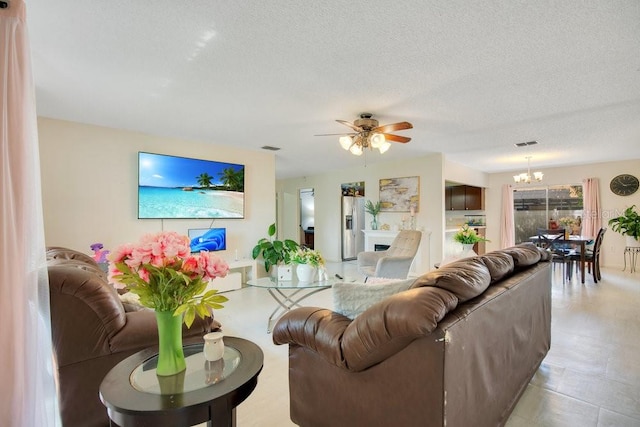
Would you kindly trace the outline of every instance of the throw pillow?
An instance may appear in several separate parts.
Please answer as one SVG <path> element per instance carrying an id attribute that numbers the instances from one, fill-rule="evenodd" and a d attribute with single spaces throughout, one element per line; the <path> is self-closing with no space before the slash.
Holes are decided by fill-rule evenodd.
<path id="1" fill-rule="evenodd" d="M 392 295 L 409 289 L 415 279 L 412 278 L 403 280 L 401 279 L 390 280 L 382 283 L 351 283 L 339 282 L 334 284 L 332 288 L 333 294 L 334 311 L 352 319 L 353 319 L 373 305 Z"/>

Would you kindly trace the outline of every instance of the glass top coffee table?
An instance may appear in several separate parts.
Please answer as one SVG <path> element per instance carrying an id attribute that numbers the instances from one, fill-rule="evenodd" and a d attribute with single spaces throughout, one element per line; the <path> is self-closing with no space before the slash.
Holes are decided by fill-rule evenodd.
<path id="1" fill-rule="evenodd" d="M 257 385 L 257 378 L 263 366 L 263 352 L 257 345 L 250 341 L 239 338 L 224 336 L 225 349 L 223 358 L 216 361 L 207 361 L 204 357 L 202 343 L 183 345 L 187 369 L 175 375 L 156 376 L 157 348 L 147 349 L 134 354 L 116 365 L 106 376 L 100 386 L 100 398 L 107 409 L 110 425 L 123 427 L 147 425 L 160 426 L 191 426 L 207 421 L 207 426 L 232 427 L 236 425 L 235 408 L 247 398 Z"/>
<path id="2" fill-rule="evenodd" d="M 296 307 L 301 307 L 301 302 L 312 295 L 326 289 L 331 288 L 335 280 L 331 279 L 320 281 L 300 281 L 295 278 L 288 281 L 279 281 L 274 278 L 268 277 L 264 277 L 248 281 L 247 284 L 253 287 L 266 288 L 270 294 L 278 304 L 270 316 L 267 323 L 267 332 L 270 333 L 275 322 L 285 313 Z"/>

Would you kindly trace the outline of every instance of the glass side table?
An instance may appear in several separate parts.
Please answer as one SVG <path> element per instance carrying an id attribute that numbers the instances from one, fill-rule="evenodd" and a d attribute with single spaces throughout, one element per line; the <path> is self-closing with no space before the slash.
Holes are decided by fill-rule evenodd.
<path id="1" fill-rule="evenodd" d="M 185 345 L 184 350 L 187 369 L 179 374 L 168 376 L 157 376 L 155 370 L 157 362 L 157 348 L 147 349 L 130 356 L 111 369 L 100 386 L 100 397 L 107 410 L 111 426 L 125 427 L 142 425 L 165 426 L 190 426 L 205 422 L 212 427 L 232 427 L 236 425 L 235 408 L 249 396 L 257 384 L 257 378 L 263 366 L 263 352 L 257 345 L 247 340 L 234 337 L 224 337 L 225 349 L 223 358 L 217 361 L 207 361 L 204 357 L 202 343 Z"/>

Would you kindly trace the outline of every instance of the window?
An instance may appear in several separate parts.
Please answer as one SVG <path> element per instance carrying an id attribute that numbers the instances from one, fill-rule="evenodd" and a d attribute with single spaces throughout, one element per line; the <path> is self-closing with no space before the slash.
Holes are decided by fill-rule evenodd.
<path id="1" fill-rule="evenodd" d="M 582 185 L 560 185 L 556 186 L 529 188 L 519 188 L 514 190 L 514 210 L 515 240 L 516 244 L 528 241 L 530 236 L 536 235 L 538 228 L 570 228 L 572 234 L 580 234 L 581 218 L 583 210 L 583 190 Z"/>

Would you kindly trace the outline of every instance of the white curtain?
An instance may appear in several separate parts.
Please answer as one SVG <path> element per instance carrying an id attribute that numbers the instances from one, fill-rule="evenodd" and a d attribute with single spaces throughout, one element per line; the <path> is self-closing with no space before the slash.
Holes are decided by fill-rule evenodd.
<path id="1" fill-rule="evenodd" d="M 8 8 L 0 9 L 0 193 L 0 377 L 0 426 L 11 427 L 60 426 L 52 354 L 48 283 L 46 273 L 36 113 L 25 12 L 24 0 L 7 0 Z"/>
<path id="2" fill-rule="evenodd" d="M 502 198 L 501 221 L 500 228 L 501 248 L 506 248 L 515 245 L 514 207 L 513 190 L 512 186 L 505 183 L 502 187 Z"/>
<path id="3" fill-rule="evenodd" d="M 602 211 L 599 190 L 599 178 L 587 178 L 583 180 L 583 217 L 581 235 L 589 237 L 596 237 L 602 225 Z"/>

